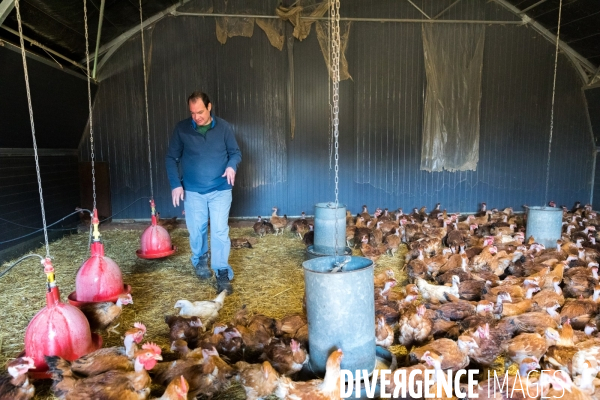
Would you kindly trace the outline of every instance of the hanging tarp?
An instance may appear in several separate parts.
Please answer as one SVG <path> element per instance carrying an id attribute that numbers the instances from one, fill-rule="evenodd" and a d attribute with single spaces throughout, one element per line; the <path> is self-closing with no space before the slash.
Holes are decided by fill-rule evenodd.
<path id="1" fill-rule="evenodd" d="M 256 19 L 256 23 L 265 33 L 271 45 L 279 50 L 283 50 L 284 38 L 284 24 L 282 20 L 278 19 L 261 19 Z"/>
<path id="2" fill-rule="evenodd" d="M 342 21 L 340 24 L 340 46 L 339 77 L 340 81 L 352 78 L 348 71 L 348 63 L 345 54 L 350 33 L 351 21 Z M 317 21 L 316 28 L 317 36 L 322 53 L 331 78 L 332 73 L 330 61 L 330 46 L 329 21 L 325 20 L 325 21 Z"/>
<path id="3" fill-rule="evenodd" d="M 424 108 L 423 138 L 420 169 L 428 171 L 457 171 L 476 170 L 479 157 L 480 111 L 483 56 L 485 36 L 485 24 L 423 24 L 422 29 L 423 46 L 427 84 Z"/>
<path id="4" fill-rule="evenodd" d="M 225 44 L 228 38 L 237 36 L 248 37 L 252 37 L 254 29 L 254 18 L 225 17 L 216 18 L 216 35 L 218 40 L 221 44 Z M 230 6 L 228 1 L 219 1 L 215 2 L 215 13 L 225 14 L 237 12 L 237 8 L 235 11 L 233 5 Z M 242 14 L 250 14 L 249 12 L 245 12 Z"/>
<path id="5" fill-rule="evenodd" d="M 312 25 L 315 21 L 315 19 L 306 19 L 302 17 L 318 18 L 323 17 L 329 8 L 329 1 L 317 2 L 313 0 L 298 1 L 294 6 L 289 8 L 282 6 L 277 7 L 276 13 L 281 19 L 285 21 L 289 20 L 294 27 L 293 36 L 301 41 L 308 37 Z"/>

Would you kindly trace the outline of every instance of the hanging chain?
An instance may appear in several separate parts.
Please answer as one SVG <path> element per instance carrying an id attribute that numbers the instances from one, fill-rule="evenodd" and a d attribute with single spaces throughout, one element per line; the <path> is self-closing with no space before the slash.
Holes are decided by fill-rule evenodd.
<path id="1" fill-rule="evenodd" d="M 330 18 L 328 22 L 327 32 L 328 54 L 328 64 L 329 62 L 328 71 L 328 110 L 329 114 L 328 139 L 329 168 L 330 173 L 332 169 L 333 155 L 333 148 L 334 136 L 332 120 L 333 120 L 333 113 L 332 98 L 331 94 L 332 90 L 332 81 L 330 78 L 332 72 L 331 68 L 332 58 L 332 25 L 331 12 L 330 14 Z"/>
<path id="2" fill-rule="evenodd" d="M 333 23 L 332 26 L 332 57 L 331 64 L 332 68 L 333 94 L 333 121 L 335 144 L 334 143 L 335 155 L 335 196 L 336 208 L 338 205 L 338 198 L 339 190 L 338 186 L 339 180 L 338 173 L 339 175 L 339 89 L 340 76 L 339 72 L 340 52 L 340 29 L 339 25 L 340 17 L 339 11 L 340 5 L 340 0 L 332 0 L 332 4 L 331 6 Z"/>
<path id="3" fill-rule="evenodd" d="M 96 209 L 96 190 L 95 167 L 95 160 L 94 147 L 92 110 L 91 91 L 91 85 L 90 70 L 89 66 L 90 62 L 89 57 L 89 38 L 88 34 L 87 11 L 86 0 L 83 0 L 84 10 L 85 43 L 86 45 L 86 69 L 88 92 L 89 121 L 90 137 L 90 146 L 91 152 L 90 156 L 91 160 L 92 178 L 93 204 L 92 211 Z"/>
<path id="4" fill-rule="evenodd" d="M 153 199 L 153 187 L 152 168 L 151 145 L 150 134 L 149 121 L 148 100 L 147 79 L 147 75 L 145 53 L 145 49 L 143 29 L 142 1 L 142 0 L 139 1 L 140 7 L 140 23 L 141 41 L 142 47 L 143 67 L 144 83 L 145 105 L 147 133 L 148 157 L 149 168 L 150 172 L 150 183 L 151 199 Z"/>
<path id="5" fill-rule="evenodd" d="M 331 59 L 330 59 L 332 79 L 333 93 L 332 97 L 333 103 L 333 128 L 335 160 L 335 207 L 336 211 L 335 224 L 335 254 L 338 255 L 338 221 L 337 210 L 339 207 L 339 83 L 340 77 L 339 72 L 340 50 L 340 29 L 339 24 L 340 16 L 339 12 L 340 4 L 340 0 L 331 0 L 330 7 L 331 44 Z"/>
<path id="6" fill-rule="evenodd" d="M 548 147 L 547 167 L 546 176 L 546 183 L 545 192 L 544 207 L 548 202 L 549 181 L 550 173 L 550 167 L 551 147 L 553 135 L 554 117 L 554 112 L 555 96 L 556 88 L 557 68 L 559 49 L 559 42 L 561 21 L 562 5 L 562 0 L 560 0 L 559 7 L 558 23 L 556 39 L 555 59 L 554 64 L 553 88 L 552 91 L 551 115 L 550 124 L 550 131 Z"/>
<path id="7" fill-rule="evenodd" d="M 37 148 L 33 115 L 32 103 L 31 98 L 27 66 L 26 57 L 20 12 L 19 0 L 15 0 L 15 6 L 18 24 L 18 28 L 20 40 L 22 57 L 28 104 L 33 144 L 35 162 L 36 166 L 37 179 L 39 191 L 41 211 L 46 252 L 46 258 L 50 258 L 49 245 L 46 222 L 45 211 L 42 188 L 41 177 Z"/>

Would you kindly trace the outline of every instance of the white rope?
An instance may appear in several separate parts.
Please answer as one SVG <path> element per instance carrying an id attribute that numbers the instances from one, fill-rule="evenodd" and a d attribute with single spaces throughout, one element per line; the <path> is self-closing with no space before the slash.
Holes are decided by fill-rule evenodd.
<path id="1" fill-rule="evenodd" d="M 87 18 L 87 11 L 86 0 L 83 0 L 84 12 L 85 41 L 86 47 L 86 71 L 87 79 L 88 97 L 89 119 L 90 141 L 90 148 L 91 152 L 90 156 L 91 160 L 92 178 L 93 201 L 93 205 L 92 210 L 96 210 L 96 192 L 95 165 L 94 143 L 93 132 L 93 118 L 91 95 L 91 77 L 89 65 L 90 64 L 89 53 L 89 42 Z"/>
<path id="2" fill-rule="evenodd" d="M 18 28 L 21 47 L 21 52 L 22 56 L 24 73 L 30 119 L 31 128 L 33 143 L 34 154 L 39 192 L 44 235 L 46 252 L 46 258 L 50 258 L 49 245 L 46 222 L 45 211 L 42 189 L 41 178 L 37 148 L 34 123 L 31 97 L 29 83 L 25 49 L 20 12 L 19 0 L 15 0 L 15 6 L 18 24 Z"/>
<path id="3" fill-rule="evenodd" d="M 148 157 L 149 166 L 150 174 L 150 183 L 151 199 L 153 199 L 153 187 L 152 168 L 151 145 L 150 132 L 149 123 L 148 100 L 147 77 L 146 63 L 145 54 L 145 49 L 143 29 L 142 1 L 142 0 L 139 1 L 140 7 L 140 22 L 141 40 L 142 48 L 143 66 L 144 82 L 145 104 L 146 119 L 147 133 Z"/>
<path id="4" fill-rule="evenodd" d="M 558 23 L 556 39 L 553 83 L 552 95 L 551 110 L 550 129 L 548 149 L 546 180 L 545 194 L 544 205 L 548 203 L 549 180 L 550 174 L 550 167 L 551 147 L 553 135 L 554 117 L 555 94 L 556 90 L 557 66 L 558 61 L 559 47 L 560 27 L 561 23 L 562 5 L 562 0 L 560 0 L 559 6 Z"/>
<path id="5" fill-rule="evenodd" d="M 335 254 L 338 255 L 338 250 L 339 246 L 338 239 L 338 223 L 337 210 L 339 207 L 339 85 L 340 77 L 339 72 L 340 50 L 340 30 L 339 26 L 340 16 L 339 12 L 340 4 L 340 0 L 331 0 L 330 7 L 331 44 L 332 49 L 330 62 L 331 66 L 333 92 L 332 96 L 333 106 L 333 127 L 335 162 L 335 206 L 336 210 L 335 225 Z"/>

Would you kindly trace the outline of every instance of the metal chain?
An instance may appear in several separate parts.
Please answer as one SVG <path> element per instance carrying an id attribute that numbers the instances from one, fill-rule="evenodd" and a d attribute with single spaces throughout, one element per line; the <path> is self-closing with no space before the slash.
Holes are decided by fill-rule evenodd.
<path id="1" fill-rule="evenodd" d="M 340 17 L 339 11 L 340 5 L 340 0 L 332 0 L 332 15 L 333 19 L 332 30 L 332 60 L 333 86 L 333 120 L 335 144 L 334 143 L 335 153 L 335 196 L 336 208 L 338 205 L 339 185 L 339 101 L 339 86 L 340 76 L 339 72 L 340 52 L 340 29 L 339 25 Z"/>
<path id="2" fill-rule="evenodd" d="M 38 157 L 34 123 L 31 96 L 30 91 L 26 57 L 20 12 L 19 0 L 15 0 L 15 6 L 18 24 L 18 28 L 20 41 L 26 89 L 32 136 L 35 162 L 36 166 L 37 179 L 39 191 L 41 211 L 46 252 L 46 258 L 50 258 L 49 245 L 46 222 L 45 211 L 41 180 L 41 176 Z"/>
<path id="3" fill-rule="evenodd" d="M 547 167 L 546 176 L 546 183 L 545 192 L 544 207 L 548 202 L 549 181 L 550 173 L 550 167 L 551 147 L 553 135 L 554 119 L 554 112 L 555 96 L 556 88 L 557 68 L 559 49 L 559 42 L 561 21 L 562 7 L 562 0 L 560 0 L 559 6 L 558 23 L 556 39 L 555 59 L 554 64 L 553 88 L 552 91 L 551 117 L 550 122 L 550 131 L 548 147 Z"/>
<path id="4" fill-rule="evenodd" d="M 141 41 L 142 47 L 143 65 L 144 85 L 145 101 L 145 105 L 147 133 L 148 155 L 149 168 L 150 172 L 150 183 L 151 199 L 153 199 L 153 190 L 152 165 L 151 148 L 151 144 L 149 122 L 148 99 L 147 79 L 147 75 L 145 53 L 145 49 L 143 29 L 142 0 L 139 1 L 140 7 L 140 21 Z"/>
<path id="5" fill-rule="evenodd" d="M 331 95 L 332 89 L 332 85 L 330 81 L 331 72 L 332 52 L 332 44 L 331 46 L 332 38 L 332 21 L 331 18 L 328 22 L 327 36 L 328 50 L 327 48 L 329 60 L 328 58 L 329 65 L 328 74 L 328 109 L 329 115 L 328 138 L 328 143 L 329 165 L 329 173 L 332 169 L 333 155 L 333 147 L 334 135 L 332 122 L 333 116 L 332 96 Z"/>
<path id="6" fill-rule="evenodd" d="M 333 93 L 332 97 L 333 103 L 333 126 L 335 161 L 335 206 L 336 210 L 335 225 L 335 254 L 338 255 L 338 250 L 339 246 L 338 239 L 338 221 L 337 210 L 339 207 L 339 83 L 340 77 L 339 72 L 340 50 L 340 30 L 339 26 L 340 16 L 339 12 L 340 4 L 340 0 L 331 0 L 330 7 L 331 44 L 332 49 L 330 62 L 331 66 Z"/>
<path id="7" fill-rule="evenodd" d="M 96 192 L 95 165 L 95 160 L 94 147 L 92 110 L 91 91 L 91 85 L 90 70 L 89 66 L 90 62 L 89 55 L 89 38 L 88 34 L 87 11 L 86 0 L 83 0 L 84 12 L 85 41 L 86 47 L 86 73 L 87 77 L 88 97 L 89 118 L 90 140 L 90 146 L 91 152 L 90 156 L 91 160 L 92 178 L 93 201 L 93 205 L 92 210 L 96 210 Z"/>

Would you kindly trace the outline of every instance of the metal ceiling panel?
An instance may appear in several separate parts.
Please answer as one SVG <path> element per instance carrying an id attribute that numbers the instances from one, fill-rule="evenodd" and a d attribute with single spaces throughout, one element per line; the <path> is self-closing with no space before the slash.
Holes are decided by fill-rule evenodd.
<path id="1" fill-rule="evenodd" d="M 21 0 L 25 35 L 58 52 L 75 60 L 82 60 L 85 55 L 85 45 L 82 2 L 77 0 Z M 600 65 L 600 56 L 598 35 L 600 34 L 600 0 L 563 0 L 562 33 L 564 41 L 571 44 L 573 48 L 596 65 Z M 399 11 L 385 1 L 369 2 L 346 2 L 341 8 L 342 17 L 349 16 L 371 18 L 381 18 L 386 17 L 424 19 L 426 15 L 432 18 L 439 15 L 438 19 L 448 19 L 457 14 L 467 18 L 464 13 L 472 0 L 412 0 L 415 6 L 404 7 Z M 108 43 L 123 33 L 139 24 L 139 15 L 138 2 L 134 0 L 107 0 L 105 7 L 104 22 L 101 35 L 101 45 Z M 274 0 L 255 2 L 229 0 L 226 7 L 218 0 L 193 0 L 184 7 L 188 10 L 199 9 L 207 11 L 219 7 L 229 13 L 253 13 L 273 15 L 279 1 Z M 541 24 L 551 32 L 556 32 L 559 0 L 506 0 L 521 10 L 527 10 L 526 14 Z M 101 0 L 88 0 L 88 16 L 90 49 L 94 48 L 97 33 L 99 9 Z M 179 4 L 179 0 L 144 0 L 142 4 L 144 20 L 174 5 Z M 14 9 L 3 24 L 12 29 L 18 28 Z M 15 38 L 13 34 L 0 30 L 0 38 L 15 42 Z"/>

